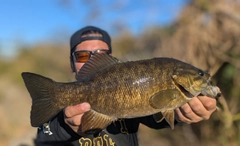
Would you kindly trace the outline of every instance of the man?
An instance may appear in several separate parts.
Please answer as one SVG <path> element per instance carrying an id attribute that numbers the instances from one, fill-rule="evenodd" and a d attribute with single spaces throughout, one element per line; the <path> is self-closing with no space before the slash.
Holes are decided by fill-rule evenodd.
<path id="1" fill-rule="evenodd" d="M 140 123 L 141 123 L 151 128 L 158 129 L 169 127 L 168 123 L 165 120 L 160 123 L 156 123 L 152 116 L 145 117 L 132 119 L 121 119 L 111 124 L 105 129 L 97 135 L 85 135 L 80 131 L 81 119 L 82 115 L 90 109 L 90 105 L 87 103 L 82 103 L 77 105 L 67 107 L 54 118 L 50 121 L 39 128 L 37 137 L 36 141 L 36 145 L 71 145 L 75 146 L 84 145 L 103 145 L 132 146 L 138 146 L 137 134 L 138 128 Z M 76 75 L 76 80 L 79 71 L 87 60 L 93 55 L 98 53 L 112 54 L 111 41 L 110 37 L 107 32 L 96 27 L 90 26 L 86 27 L 81 29 L 72 35 L 70 43 L 70 58 L 72 70 Z M 209 119 L 210 115 L 216 110 L 216 100 L 212 98 L 204 96 L 198 96 L 200 97 L 195 97 L 189 102 L 179 108 L 175 109 L 176 116 L 175 123 L 182 122 L 190 124 L 204 120 Z"/>

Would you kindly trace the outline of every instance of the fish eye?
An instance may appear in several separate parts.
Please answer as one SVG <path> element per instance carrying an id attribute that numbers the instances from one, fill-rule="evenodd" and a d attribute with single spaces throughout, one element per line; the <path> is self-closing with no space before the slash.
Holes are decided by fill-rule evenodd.
<path id="1" fill-rule="evenodd" d="M 198 70 L 198 73 L 200 76 L 204 76 L 204 72 L 202 70 Z"/>

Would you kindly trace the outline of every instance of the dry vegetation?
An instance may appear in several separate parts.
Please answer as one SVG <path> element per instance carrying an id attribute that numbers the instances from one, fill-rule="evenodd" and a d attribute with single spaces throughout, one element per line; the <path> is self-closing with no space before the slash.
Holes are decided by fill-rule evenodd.
<path id="1" fill-rule="evenodd" d="M 189 145 L 200 146 L 205 145 L 210 146 L 235 146 L 240 145 L 240 135 L 239 131 L 240 119 L 240 89 L 240 6 L 240 2 L 236 0 L 197 0 L 191 2 L 191 4 L 185 8 L 177 21 L 171 26 L 164 28 L 150 28 L 146 30 L 139 36 L 135 37 L 128 32 L 124 32 L 117 37 L 113 39 L 114 55 L 123 60 L 136 60 L 148 58 L 164 56 L 173 57 L 185 61 L 205 70 L 208 70 L 213 75 L 214 81 L 221 89 L 223 94 L 218 101 L 219 110 L 215 112 L 209 120 L 195 124 L 187 125 L 185 124 L 177 126 L 175 130 L 168 129 L 158 130 L 152 130 L 143 126 L 141 127 L 139 136 L 141 145 L 160 145 L 164 146 L 183 145 Z M 25 144 L 32 143 L 28 141 L 15 142 L 22 139 L 29 134 L 31 138 L 35 132 L 30 126 L 29 119 L 29 113 L 31 102 L 20 76 L 21 72 L 26 71 L 35 72 L 49 77 L 59 81 L 72 81 L 73 79 L 69 65 L 69 57 L 68 46 L 64 44 L 47 44 L 43 45 L 37 45 L 30 48 L 22 47 L 16 59 L 9 62 L 0 59 L 0 115 L 1 119 L 0 130 L 0 137 L 1 145 L 7 145 L 10 141 L 10 145 Z"/>

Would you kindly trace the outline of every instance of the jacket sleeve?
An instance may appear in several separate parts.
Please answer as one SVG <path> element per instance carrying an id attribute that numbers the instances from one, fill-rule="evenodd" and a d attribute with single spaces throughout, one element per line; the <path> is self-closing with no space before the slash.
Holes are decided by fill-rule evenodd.
<path id="1" fill-rule="evenodd" d="M 62 111 L 48 123 L 46 123 L 40 127 L 38 129 L 37 136 L 35 140 L 35 144 L 38 145 L 58 145 L 67 144 L 80 138 L 82 137 L 76 133 L 66 124 L 65 124 L 63 116 L 63 111 Z"/>

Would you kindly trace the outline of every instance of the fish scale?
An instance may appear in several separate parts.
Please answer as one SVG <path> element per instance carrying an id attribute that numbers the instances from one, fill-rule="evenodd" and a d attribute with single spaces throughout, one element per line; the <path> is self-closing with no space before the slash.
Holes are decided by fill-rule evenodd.
<path id="1" fill-rule="evenodd" d="M 135 73 L 133 72 L 127 72 L 132 76 L 124 76 L 117 80 L 112 79 L 112 77 L 116 76 L 115 74 L 111 74 L 114 69 L 116 71 L 113 73 L 119 73 L 119 69 L 121 69 L 122 73 L 120 74 L 126 74 L 126 70 L 130 68 L 127 66 L 121 65 L 114 68 L 113 67 L 111 71 L 105 71 L 109 73 L 110 74 L 104 75 L 107 77 L 102 80 L 101 81 L 101 86 L 106 88 L 98 88 L 98 90 L 95 89 L 95 87 L 90 87 L 93 89 L 94 95 L 90 96 L 97 97 L 99 93 L 113 93 L 111 94 L 105 95 L 107 99 L 111 99 L 113 100 L 104 101 L 103 99 L 104 104 L 96 99 L 100 99 L 98 98 L 94 98 L 94 99 L 97 103 L 93 103 L 97 109 L 101 109 L 101 111 L 99 112 L 106 113 L 112 115 L 114 114 L 118 117 L 129 114 L 129 109 L 130 109 L 137 106 L 137 107 L 146 106 L 142 104 L 150 105 L 146 102 L 141 102 L 140 101 L 141 105 L 136 105 L 137 102 L 134 103 L 134 106 L 124 103 L 133 103 L 132 100 L 139 101 L 144 100 L 145 96 L 141 96 L 139 95 L 143 95 L 143 90 L 145 89 L 142 89 L 145 83 L 141 83 L 141 84 L 135 87 L 136 86 L 130 86 L 130 83 L 135 82 L 136 78 L 140 73 L 143 76 L 142 72 Z M 114 111 L 111 111 L 107 109 L 105 105 L 106 105 L 120 109 L 124 109 L 118 112 Z M 99 77 L 103 78 L 103 74 L 105 74 L 105 72 L 101 72 L 95 77 L 93 77 L 93 81 L 94 79 Z M 113 84 L 113 83 L 119 87 L 115 88 L 111 85 Z M 106 86 L 103 85 L 110 85 L 110 87 Z M 134 65 L 135 69 L 136 65 Z"/>

